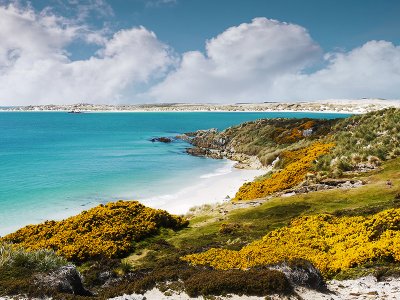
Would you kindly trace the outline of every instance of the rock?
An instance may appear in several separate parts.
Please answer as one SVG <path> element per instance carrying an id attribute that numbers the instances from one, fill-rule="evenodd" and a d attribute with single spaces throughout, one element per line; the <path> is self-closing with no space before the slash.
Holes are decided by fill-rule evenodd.
<path id="1" fill-rule="evenodd" d="M 150 139 L 151 142 L 155 142 L 170 143 L 172 142 L 172 139 L 167 137 L 156 137 L 158 138 L 154 138 Z"/>
<path id="2" fill-rule="evenodd" d="M 302 259 L 298 259 L 291 261 L 282 263 L 277 265 L 272 268 L 277 270 L 283 272 L 290 282 L 295 286 L 301 286 L 321 291 L 322 290 L 326 290 L 326 284 L 320 271 L 310 262 L 306 260 Z"/>
<path id="3" fill-rule="evenodd" d="M 65 293 L 83 296 L 89 296 L 93 295 L 91 292 L 84 288 L 81 276 L 79 272 L 74 265 L 66 265 L 48 274 L 43 276 L 37 275 L 35 279 L 35 285 L 39 287 L 42 290 L 49 290 L 54 292 Z"/>
<path id="4" fill-rule="evenodd" d="M 192 147 L 194 148 L 190 148 L 186 149 L 186 153 L 187 153 L 194 156 L 202 156 L 209 157 L 215 159 L 222 159 L 224 156 L 221 152 L 220 150 L 204 148 L 200 147 Z"/>
<path id="5" fill-rule="evenodd" d="M 207 150 L 203 148 L 195 147 L 191 148 L 186 149 L 186 153 L 187 153 L 194 156 L 206 156 Z"/>

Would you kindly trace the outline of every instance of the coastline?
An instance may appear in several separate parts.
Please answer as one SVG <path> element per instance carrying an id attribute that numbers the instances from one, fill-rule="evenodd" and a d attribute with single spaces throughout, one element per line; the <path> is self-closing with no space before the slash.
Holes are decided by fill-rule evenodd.
<path id="1" fill-rule="evenodd" d="M 178 113 L 303 113 L 338 114 L 363 114 L 368 111 L 346 110 L 348 111 L 324 110 L 89 110 L 87 111 L 82 111 L 81 114 L 92 114 L 115 113 Z M 68 110 L 1 110 L 0 108 L 0 113 L 68 113 Z"/>
<path id="2" fill-rule="evenodd" d="M 60 105 L 49 104 L 45 105 L 16 106 L 10 107 L 0 107 L 0 112 L 61 112 L 104 113 L 108 112 L 112 113 L 123 112 L 259 112 L 293 112 L 316 113 L 332 113 L 355 114 L 360 114 L 391 107 L 400 107 L 400 100 L 364 99 L 330 99 L 328 100 L 307 101 L 295 102 L 285 102 L 281 103 L 277 102 L 245 103 L 228 104 L 214 103 L 171 103 L 149 104 L 98 104 L 80 103 Z"/>
<path id="3" fill-rule="evenodd" d="M 139 199 L 138 201 L 147 206 L 159 209 L 163 209 L 173 214 L 183 214 L 188 213 L 191 208 L 207 204 L 216 204 L 229 201 L 233 198 L 240 187 L 246 182 L 253 181 L 255 177 L 265 174 L 267 170 L 243 169 L 238 169 L 233 166 L 238 162 L 235 161 L 227 160 L 227 164 L 223 171 L 221 168 L 216 169 L 214 173 L 206 174 L 193 179 L 193 184 L 185 187 L 173 194 L 162 195 L 144 199 Z"/>
<path id="4" fill-rule="evenodd" d="M 238 162 L 226 159 L 226 164 L 222 167 L 216 164 L 216 168 L 210 173 L 198 175 L 198 174 L 180 188 L 175 190 L 170 194 L 160 194 L 147 198 L 138 198 L 132 199 L 128 197 L 116 197 L 108 199 L 105 201 L 92 201 L 72 207 L 67 210 L 60 211 L 51 217 L 44 216 L 31 224 L 38 224 L 48 220 L 52 220 L 59 221 L 76 215 L 97 205 L 117 201 L 115 200 L 138 201 L 144 205 L 152 208 L 165 210 L 172 214 L 183 215 L 189 212 L 190 208 L 201 206 L 207 204 L 219 204 L 228 201 L 233 198 L 240 187 L 243 183 L 251 181 L 256 177 L 265 174 L 266 170 L 242 169 L 238 169 L 233 166 Z M 18 230 L 28 225 L 21 226 L 11 226 L 3 229 L 4 232 L 0 232 L 0 237 Z"/>

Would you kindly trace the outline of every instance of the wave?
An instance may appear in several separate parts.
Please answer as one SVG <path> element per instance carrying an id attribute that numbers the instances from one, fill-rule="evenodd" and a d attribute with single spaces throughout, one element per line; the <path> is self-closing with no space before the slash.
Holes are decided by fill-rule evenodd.
<path id="1" fill-rule="evenodd" d="M 224 166 L 215 170 L 214 172 L 205 174 L 200 176 L 201 179 L 204 179 L 219 176 L 227 174 L 232 172 L 233 165 L 237 162 L 227 161 L 227 164 Z"/>

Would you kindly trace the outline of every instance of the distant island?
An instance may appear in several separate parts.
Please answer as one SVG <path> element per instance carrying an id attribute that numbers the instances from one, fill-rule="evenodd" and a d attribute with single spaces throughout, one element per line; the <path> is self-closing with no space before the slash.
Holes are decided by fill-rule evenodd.
<path id="1" fill-rule="evenodd" d="M 77 112 L 182 112 L 250 112 L 248 111 L 263 112 L 287 111 L 294 112 L 323 112 L 346 113 L 365 113 L 391 107 L 400 107 L 400 100 L 366 99 L 361 99 L 357 100 L 327 100 L 304 102 L 275 102 L 253 103 L 220 104 L 206 103 L 171 103 L 149 104 L 94 104 L 84 103 L 61 105 L 50 104 L 46 105 L 12 106 L 14 107 L 0 107 L 0 111 L 24 111 L 28 112 L 35 111 L 54 111 Z"/>

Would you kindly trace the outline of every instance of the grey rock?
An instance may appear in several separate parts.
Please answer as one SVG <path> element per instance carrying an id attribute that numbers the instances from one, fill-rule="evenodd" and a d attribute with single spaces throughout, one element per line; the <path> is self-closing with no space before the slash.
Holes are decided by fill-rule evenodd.
<path id="1" fill-rule="evenodd" d="M 321 291 L 322 290 L 326 290 L 326 284 L 320 271 L 310 262 L 302 259 L 294 262 L 284 262 L 272 267 L 272 268 L 282 272 L 294 286 L 301 286 Z"/>
<path id="2" fill-rule="evenodd" d="M 44 275 L 37 275 L 35 279 L 35 285 L 41 287 L 45 290 L 49 290 L 55 292 L 65 293 L 77 295 L 86 296 L 92 295 L 92 293 L 83 286 L 82 279 L 81 275 L 74 265 L 66 265 L 48 274 Z"/>

